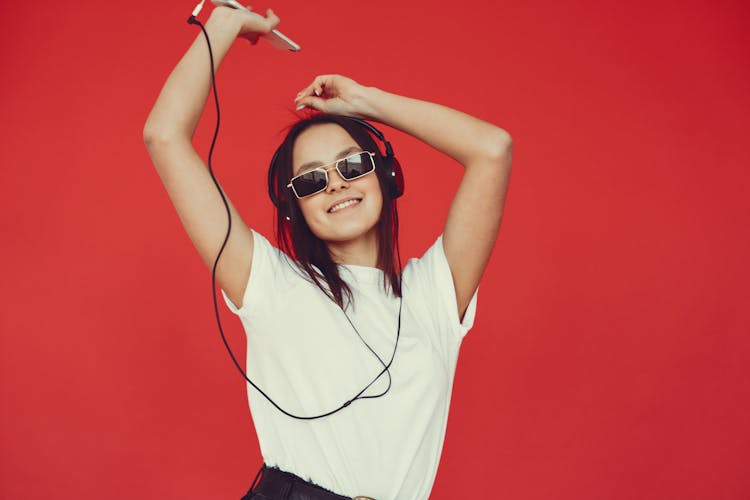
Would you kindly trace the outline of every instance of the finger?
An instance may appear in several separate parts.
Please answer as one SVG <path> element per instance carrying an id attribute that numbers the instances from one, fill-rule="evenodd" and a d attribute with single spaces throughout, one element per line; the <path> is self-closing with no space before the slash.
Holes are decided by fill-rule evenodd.
<path id="1" fill-rule="evenodd" d="M 294 100 L 297 102 L 304 98 L 309 96 L 311 94 L 310 91 L 310 87 L 308 87 L 297 93 L 297 94 Z"/>
<path id="2" fill-rule="evenodd" d="M 306 97 L 299 101 L 298 102 L 298 110 L 302 109 L 300 106 L 314 109 L 319 111 L 326 112 L 327 104 L 325 100 L 321 98 L 317 97 Z"/>
<path id="3" fill-rule="evenodd" d="M 280 18 L 274 13 L 272 9 L 268 8 L 266 12 L 266 19 L 270 26 L 270 29 L 273 29 L 280 24 Z"/>
<path id="4" fill-rule="evenodd" d="M 325 75 L 320 75 L 316 77 L 312 85 L 314 94 L 317 96 L 322 96 L 324 92 L 325 85 L 327 76 Z"/>
<path id="5" fill-rule="evenodd" d="M 334 95 L 336 91 L 335 79 L 338 75 L 328 74 L 324 75 L 320 75 L 315 78 L 313 85 L 316 96 L 322 96 L 327 93 L 331 95 Z"/>
<path id="6" fill-rule="evenodd" d="M 337 76 L 335 75 L 325 74 L 327 75 L 319 75 L 314 78 L 313 82 L 297 94 L 296 101 L 306 96 L 315 96 L 320 97 L 325 93 L 326 85 L 328 85 L 330 91 L 333 87 L 333 79 Z"/>
<path id="7" fill-rule="evenodd" d="M 319 95 L 315 93 L 315 81 L 312 83 L 297 94 L 295 101 L 299 101 L 299 100 L 309 96 L 314 96 Z"/>

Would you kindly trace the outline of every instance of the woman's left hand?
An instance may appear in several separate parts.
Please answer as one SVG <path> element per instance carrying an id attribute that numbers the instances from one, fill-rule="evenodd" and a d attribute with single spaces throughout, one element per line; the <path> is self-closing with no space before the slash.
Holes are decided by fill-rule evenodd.
<path id="1" fill-rule="evenodd" d="M 373 111 L 369 105 L 367 98 L 368 88 L 361 85 L 349 78 L 339 75 L 320 75 L 315 78 L 311 84 L 299 93 L 295 99 L 298 110 L 306 107 L 327 113 L 350 116 L 364 119 L 373 118 Z"/>

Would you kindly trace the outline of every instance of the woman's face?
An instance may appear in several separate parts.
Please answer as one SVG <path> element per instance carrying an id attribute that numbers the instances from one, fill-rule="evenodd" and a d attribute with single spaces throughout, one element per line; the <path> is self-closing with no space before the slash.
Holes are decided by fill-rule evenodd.
<path id="1" fill-rule="evenodd" d="M 324 241 L 342 243 L 364 238 L 371 238 L 375 233 L 375 228 L 381 213 L 383 199 L 376 173 L 372 173 L 351 181 L 344 180 L 334 167 L 328 170 L 328 186 L 324 191 L 298 200 L 301 211 L 309 227 L 316 236 Z M 297 137 L 293 150 L 293 177 L 317 166 L 330 164 L 337 160 L 363 150 L 342 127 L 333 123 L 324 123 L 310 126 Z M 340 207 L 341 202 L 350 202 L 349 206 Z"/>

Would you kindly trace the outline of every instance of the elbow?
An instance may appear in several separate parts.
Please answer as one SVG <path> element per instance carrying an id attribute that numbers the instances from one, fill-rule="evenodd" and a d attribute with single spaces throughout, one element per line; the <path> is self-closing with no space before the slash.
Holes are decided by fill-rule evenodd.
<path id="1" fill-rule="evenodd" d="M 153 145 L 156 141 L 157 136 L 154 131 L 150 129 L 147 123 L 143 130 L 143 140 L 147 150 L 150 150 Z"/>
<path id="2" fill-rule="evenodd" d="M 487 142 L 487 156 L 494 162 L 500 162 L 510 167 L 512 157 L 513 145 L 513 141 L 511 135 L 503 129 L 496 127 L 491 136 Z"/>
<path id="3" fill-rule="evenodd" d="M 143 140 L 146 148 L 150 154 L 151 154 L 158 149 L 162 149 L 176 142 L 178 138 L 178 135 L 154 124 L 147 120 L 143 130 Z"/>
<path id="4" fill-rule="evenodd" d="M 163 139 L 163 135 L 158 127 L 154 126 L 154 124 L 149 120 L 147 120 L 144 126 L 143 131 L 143 140 L 147 150 L 151 151 L 151 149 Z"/>

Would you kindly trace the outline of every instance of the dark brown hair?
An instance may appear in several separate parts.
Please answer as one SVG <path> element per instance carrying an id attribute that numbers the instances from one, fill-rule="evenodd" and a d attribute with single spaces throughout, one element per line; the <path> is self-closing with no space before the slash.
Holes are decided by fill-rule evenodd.
<path id="1" fill-rule="evenodd" d="M 398 244 L 398 217 L 396 200 L 388 197 L 382 155 L 377 143 L 365 127 L 357 121 L 343 116 L 324 114 L 318 114 L 299 121 L 291 126 L 278 150 L 269 172 L 269 190 L 274 193 L 278 201 L 276 215 L 276 236 L 278 247 L 293 259 L 300 270 L 329 297 L 340 306 L 344 308 L 344 295 L 350 303 L 353 298 L 351 290 L 342 278 L 325 242 L 317 237 L 310 229 L 299 207 L 297 197 L 286 187 L 293 174 L 293 149 L 296 139 L 305 129 L 316 124 L 331 123 L 341 126 L 363 150 L 375 153 L 375 170 L 383 197 L 381 213 L 376 226 L 378 249 L 377 267 L 384 272 L 383 288 L 387 294 L 390 289 L 396 296 L 401 297 L 401 265 Z"/>

